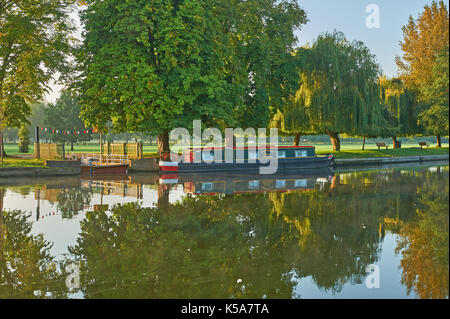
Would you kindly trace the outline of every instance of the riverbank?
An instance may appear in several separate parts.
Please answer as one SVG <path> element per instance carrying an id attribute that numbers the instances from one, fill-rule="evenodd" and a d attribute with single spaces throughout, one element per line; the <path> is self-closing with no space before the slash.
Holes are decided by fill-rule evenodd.
<path id="1" fill-rule="evenodd" d="M 4 178 L 27 177 L 36 177 L 59 176 L 71 176 L 80 175 L 80 169 L 75 168 L 47 167 L 5 167 L 7 168 L 0 167 L 0 179 Z"/>

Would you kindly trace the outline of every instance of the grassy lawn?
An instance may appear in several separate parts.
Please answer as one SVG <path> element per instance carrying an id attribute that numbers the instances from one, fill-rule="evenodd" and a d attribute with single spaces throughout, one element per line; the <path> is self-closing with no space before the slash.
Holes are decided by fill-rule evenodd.
<path id="1" fill-rule="evenodd" d="M 0 161 L 0 168 L 13 167 L 46 167 L 43 160 L 32 159 L 28 159 L 14 158 L 6 157 L 8 158 L 4 158 L 4 164 L 2 165 Z"/>
<path id="2" fill-rule="evenodd" d="M 363 151 L 360 149 L 347 150 L 344 148 L 342 148 L 341 152 L 334 152 L 330 150 L 323 150 L 317 149 L 317 154 L 320 155 L 331 153 L 338 159 L 359 158 L 387 157 L 417 156 L 442 155 L 449 155 L 449 147 L 436 148 L 422 149 L 414 147 L 408 147 L 410 148 L 392 149 L 384 149 L 378 150 L 377 148 L 373 149 L 367 149 Z"/>

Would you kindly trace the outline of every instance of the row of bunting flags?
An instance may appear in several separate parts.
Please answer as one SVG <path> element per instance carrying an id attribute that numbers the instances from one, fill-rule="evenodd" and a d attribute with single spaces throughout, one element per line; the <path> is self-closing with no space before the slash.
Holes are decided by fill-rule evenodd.
<path id="1" fill-rule="evenodd" d="M 73 135 L 78 135 L 94 133 L 98 133 L 98 130 L 94 128 L 95 129 L 89 129 L 80 131 L 78 130 L 60 130 L 56 129 L 46 128 L 41 127 L 40 130 L 44 132 L 46 132 L 54 134 Z"/>

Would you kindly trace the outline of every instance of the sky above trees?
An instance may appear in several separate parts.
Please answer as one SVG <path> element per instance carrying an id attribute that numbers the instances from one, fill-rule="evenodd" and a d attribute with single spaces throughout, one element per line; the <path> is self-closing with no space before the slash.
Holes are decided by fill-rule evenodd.
<path id="1" fill-rule="evenodd" d="M 388 77 L 392 77 L 397 75 L 397 67 L 395 64 L 395 57 L 402 54 L 399 42 L 403 39 L 402 26 L 407 24 L 410 14 L 415 19 L 421 11 L 422 12 L 425 5 L 430 5 L 433 0 L 398 0 L 394 1 L 384 0 L 347 0 L 343 1 L 327 0 L 299 0 L 300 6 L 306 11 L 309 22 L 303 26 L 301 30 L 298 34 L 300 45 L 311 43 L 323 32 L 335 29 L 344 33 L 349 40 L 357 39 L 365 44 L 377 58 L 378 62 L 381 66 L 384 74 Z M 367 28 L 365 22 L 369 13 L 366 13 L 366 7 L 370 4 L 378 5 L 380 12 L 380 28 Z M 446 0 L 445 3 L 448 7 L 450 1 Z"/>

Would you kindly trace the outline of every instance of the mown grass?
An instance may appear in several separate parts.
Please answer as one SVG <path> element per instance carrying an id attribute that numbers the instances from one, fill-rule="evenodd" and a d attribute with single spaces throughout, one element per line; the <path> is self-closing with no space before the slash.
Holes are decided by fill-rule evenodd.
<path id="1" fill-rule="evenodd" d="M 26 159 L 10 157 L 5 157 L 2 165 L 0 161 L 0 168 L 10 168 L 15 167 L 13 168 L 28 167 L 46 167 L 44 162 L 43 160 L 33 159 Z"/>
<path id="2" fill-rule="evenodd" d="M 435 148 L 436 147 L 425 149 L 427 148 L 422 149 L 414 147 L 408 147 L 410 148 L 392 149 L 379 149 L 357 150 L 342 150 L 339 152 L 335 152 L 331 150 L 316 150 L 317 155 L 323 155 L 331 153 L 338 159 L 361 158 L 388 157 L 416 156 L 444 155 L 449 155 L 449 147 Z"/>

